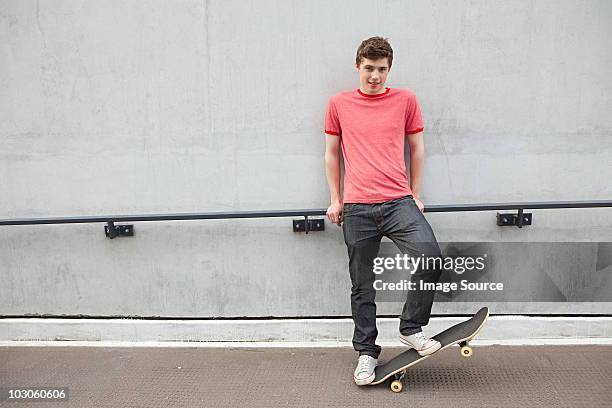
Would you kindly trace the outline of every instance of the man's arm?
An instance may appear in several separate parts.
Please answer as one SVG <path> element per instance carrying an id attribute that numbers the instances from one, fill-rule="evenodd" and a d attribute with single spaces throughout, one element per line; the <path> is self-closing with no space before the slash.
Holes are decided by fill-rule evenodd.
<path id="1" fill-rule="evenodd" d="M 420 192 L 424 169 L 424 151 L 423 132 L 408 135 L 408 142 L 410 149 L 410 186 L 418 206 L 423 212 L 423 205 L 420 201 Z"/>
<path id="2" fill-rule="evenodd" d="M 340 137 L 335 135 L 325 134 L 326 141 L 325 160 L 325 168 L 330 194 L 330 205 L 327 211 L 327 216 L 330 221 L 339 225 L 342 223 L 342 199 L 340 189 L 340 160 L 339 155 Z"/>

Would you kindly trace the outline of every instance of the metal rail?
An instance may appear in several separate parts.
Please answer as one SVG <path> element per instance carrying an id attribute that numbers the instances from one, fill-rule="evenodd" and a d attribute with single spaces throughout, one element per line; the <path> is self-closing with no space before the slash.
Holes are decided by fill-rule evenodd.
<path id="1" fill-rule="evenodd" d="M 316 209 L 274 210 L 251 211 L 219 212 L 154 214 L 138 215 L 110 215 L 88 216 L 30 218 L 0 219 L 0 226 L 21 225 L 56 224 L 114 222 L 141 221 L 162 221 L 185 220 L 220 219 L 255 218 L 286 217 L 301 216 L 306 217 L 326 215 L 326 209 Z M 429 205 L 425 207 L 425 212 L 457 212 L 530 209 L 551 209 L 612 207 L 612 200 L 597 200 L 593 201 L 574 201 L 503 203 L 469 204 Z"/>
<path id="2" fill-rule="evenodd" d="M 133 225 L 114 226 L 115 222 L 171 221 L 190 220 L 254 218 L 287 217 L 305 217 L 303 221 L 294 221 L 294 231 L 303 231 L 320 230 L 324 229 L 324 223 L 320 220 L 309 220 L 309 217 L 326 215 L 326 208 L 315 209 L 275 210 L 190 213 L 150 214 L 140 215 L 111 215 L 60 217 L 30 218 L 0 219 L 0 226 L 56 224 L 93 223 L 108 223 L 105 228 L 106 234 L 110 238 L 121 235 L 133 235 Z M 505 203 L 430 205 L 426 206 L 424 211 L 429 213 L 507 210 L 518 210 L 518 214 L 497 214 L 497 225 L 501 226 L 514 225 L 520 227 L 531 224 L 531 214 L 526 214 L 522 210 L 531 209 L 555 209 L 612 207 L 612 200 L 592 200 L 586 201 L 523 202 Z"/>

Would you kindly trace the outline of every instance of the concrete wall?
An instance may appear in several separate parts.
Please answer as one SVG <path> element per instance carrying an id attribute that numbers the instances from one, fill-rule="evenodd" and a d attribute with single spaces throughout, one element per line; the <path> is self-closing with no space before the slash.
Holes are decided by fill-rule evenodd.
<path id="1" fill-rule="evenodd" d="M 608 1 L 472 1 L 468 2 L 420 1 L 115 1 L 105 2 L 0 0 L 0 218 L 47 216 L 315 208 L 329 204 L 324 172 L 322 122 L 328 96 L 359 85 L 353 65 L 357 44 L 373 34 L 389 37 L 396 53 L 388 86 L 410 88 L 417 94 L 424 114 L 427 158 L 423 200 L 431 204 L 518 201 L 611 199 L 612 153 L 612 4 Z M 39 314 L 200 317 L 349 315 L 347 260 L 341 230 L 328 224 L 327 231 L 306 236 L 292 233 L 290 219 L 137 223 L 135 238 L 107 240 L 100 225 L 0 227 L 0 315 Z M 534 225 L 522 230 L 496 227 L 493 213 L 427 214 L 440 241 L 612 241 L 612 209 L 534 211 Z M 495 313 L 612 313 L 612 302 L 499 303 L 491 304 Z M 459 313 L 474 310 L 473 303 L 437 303 L 436 313 Z M 381 313 L 399 313 L 397 306 L 382 304 Z"/>

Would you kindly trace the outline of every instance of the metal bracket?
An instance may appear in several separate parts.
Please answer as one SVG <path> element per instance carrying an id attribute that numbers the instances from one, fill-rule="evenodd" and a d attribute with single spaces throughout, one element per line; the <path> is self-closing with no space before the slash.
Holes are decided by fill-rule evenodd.
<path id="1" fill-rule="evenodd" d="M 504 213 L 497 213 L 497 226 L 511 226 L 515 225 L 520 228 L 525 225 L 532 225 L 532 213 L 524 213 L 522 209 L 518 209 L 518 214 Z"/>
<path id="2" fill-rule="evenodd" d="M 293 220 L 293 232 L 306 232 L 307 235 L 309 231 L 325 231 L 325 223 L 323 218 L 311 219 L 310 220 L 308 216 L 304 216 L 304 220 Z"/>
<path id="3" fill-rule="evenodd" d="M 106 237 L 112 239 L 118 236 L 134 236 L 134 225 L 114 225 L 114 222 L 108 222 L 105 227 L 105 233 Z"/>

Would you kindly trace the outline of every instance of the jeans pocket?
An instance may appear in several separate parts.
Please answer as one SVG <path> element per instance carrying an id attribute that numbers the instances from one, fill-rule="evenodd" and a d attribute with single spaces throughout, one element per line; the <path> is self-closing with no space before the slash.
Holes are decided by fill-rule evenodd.
<path id="1" fill-rule="evenodd" d="M 354 213 L 357 207 L 357 204 L 352 204 L 348 203 L 350 204 L 344 204 L 343 207 L 343 215 L 344 217 L 349 216 Z"/>
<path id="2" fill-rule="evenodd" d="M 409 195 L 392 200 L 389 202 L 397 204 L 404 203 L 410 201 L 414 202 L 413 196 L 412 195 Z"/>

